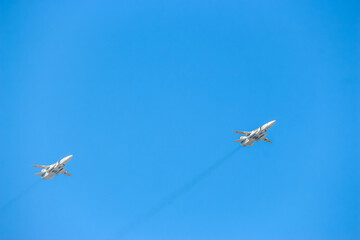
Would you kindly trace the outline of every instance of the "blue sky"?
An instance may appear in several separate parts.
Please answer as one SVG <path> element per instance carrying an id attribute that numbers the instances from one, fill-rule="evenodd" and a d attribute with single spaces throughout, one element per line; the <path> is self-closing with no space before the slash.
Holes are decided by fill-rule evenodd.
<path id="1" fill-rule="evenodd" d="M 1 157 L 0 180 L 0 239 L 131 239 L 214 240 L 223 239 L 276 240 L 299 239 L 354 240 L 360 238 L 359 115 L 359 1 L 326 1 L 137 1 L 2 1 L 0 19 L 0 153 Z M 239 146 L 233 140 L 239 137 L 233 130 L 252 130 L 275 118 L 278 123 L 268 132 L 273 144 L 262 142 L 252 147 L 242 148 L 220 164 L 216 164 Z M 50 164 L 70 154 L 74 155 L 67 168 L 73 177 L 59 176 L 52 180 L 40 180 L 31 164 Z M 175 200 L 150 213 L 175 193 L 179 193 Z M 124 229 L 140 219 L 140 223 L 124 236 Z M 200 180 L 185 191 L 183 186 L 200 176 Z M 200 174 L 211 169 L 205 177 Z"/>

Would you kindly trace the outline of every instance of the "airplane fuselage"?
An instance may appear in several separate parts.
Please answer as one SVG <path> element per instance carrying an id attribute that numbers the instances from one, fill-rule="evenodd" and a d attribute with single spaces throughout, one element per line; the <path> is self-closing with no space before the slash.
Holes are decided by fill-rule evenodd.
<path id="1" fill-rule="evenodd" d="M 261 140 L 269 142 L 272 142 L 266 138 L 267 134 L 266 135 L 266 131 L 274 125 L 276 121 L 275 120 L 270 122 L 269 122 L 258 128 L 250 132 L 242 132 L 234 131 L 241 134 L 245 135 L 247 136 L 243 136 L 238 140 L 235 141 L 237 142 L 241 142 L 239 143 L 243 146 L 253 146 L 253 145 L 255 141 L 259 142 Z"/>
<path id="2" fill-rule="evenodd" d="M 64 171 L 65 170 L 64 168 L 65 164 L 61 164 L 59 165 L 58 165 L 54 167 L 50 167 L 47 169 L 43 169 L 42 171 L 43 173 L 42 178 L 44 179 L 53 178 L 55 174 L 58 175 Z"/>
<path id="3" fill-rule="evenodd" d="M 42 168 L 41 173 L 37 173 L 36 175 L 40 175 L 42 179 L 46 180 L 47 179 L 53 179 L 55 174 L 57 175 L 62 174 L 71 175 L 64 170 L 66 170 L 65 165 L 71 160 L 72 156 L 73 155 L 70 155 L 55 163 L 51 165 L 47 166 L 41 165 L 42 166 L 37 165 L 33 165 L 36 167 L 40 167 Z"/>

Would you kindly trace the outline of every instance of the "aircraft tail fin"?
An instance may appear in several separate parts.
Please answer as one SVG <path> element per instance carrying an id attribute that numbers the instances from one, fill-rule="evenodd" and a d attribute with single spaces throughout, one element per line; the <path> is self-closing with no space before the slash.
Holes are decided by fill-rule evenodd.
<path id="1" fill-rule="evenodd" d="M 73 176 L 73 175 L 65 171 L 62 173 L 68 176 Z"/>
<path id="2" fill-rule="evenodd" d="M 263 138 L 262 140 L 269 143 L 272 143 L 272 141 L 267 138 Z"/>

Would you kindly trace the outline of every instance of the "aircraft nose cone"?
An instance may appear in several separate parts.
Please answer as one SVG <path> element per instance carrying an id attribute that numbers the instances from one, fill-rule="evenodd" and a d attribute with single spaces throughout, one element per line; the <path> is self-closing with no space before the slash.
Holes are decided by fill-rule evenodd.
<path id="1" fill-rule="evenodd" d="M 274 121 L 271 121 L 266 124 L 266 128 L 268 129 L 274 125 L 276 121 L 277 120 L 272 120 Z"/>
<path id="2" fill-rule="evenodd" d="M 61 160 L 61 163 L 65 163 L 65 164 L 71 160 L 73 156 L 74 155 L 70 155 L 66 157 Z"/>
<path id="3" fill-rule="evenodd" d="M 273 126 L 275 124 L 276 120 L 274 120 L 270 122 L 270 126 Z"/>

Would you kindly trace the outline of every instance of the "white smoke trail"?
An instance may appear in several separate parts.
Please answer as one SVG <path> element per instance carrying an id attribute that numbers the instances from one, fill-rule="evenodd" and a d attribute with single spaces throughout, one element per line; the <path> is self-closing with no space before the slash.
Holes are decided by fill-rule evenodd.
<path id="1" fill-rule="evenodd" d="M 158 213 L 163 209 L 185 194 L 189 191 L 200 182 L 215 170 L 223 163 L 235 154 L 241 147 L 241 145 L 223 157 L 219 159 L 206 169 L 197 175 L 192 179 L 186 183 L 180 188 L 172 193 L 150 209 L 149 211 L 135 219 L 133 222 L 123 228 L 120 232 L 120 237 L 124 237 L 142 224 L 150 219 Z"/>
<path id="2" fill-rule="evenodd" d="M 22 191 L 21 192 L 6 203 L 0 208 L 0 215 L 8 208 L 19 200 L 25 195 L 33 188 L 43 180 L 39 179 L 38 180 L 32 183 L 32 184 Z"/>

